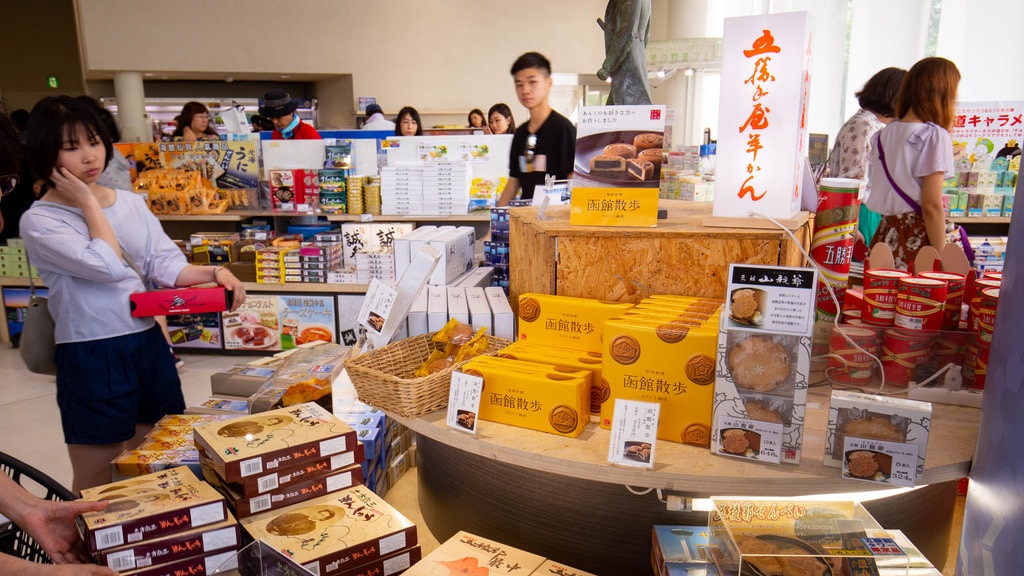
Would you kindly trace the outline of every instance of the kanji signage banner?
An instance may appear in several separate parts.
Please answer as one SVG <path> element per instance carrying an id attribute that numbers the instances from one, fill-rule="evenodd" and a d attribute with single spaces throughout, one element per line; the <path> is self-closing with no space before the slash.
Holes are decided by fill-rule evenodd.
<path id="1" fill-rule="evenodd" d="M 811 33 L 812 19 L 808 12 L 794 12 L 725 19 L 723 42 L 719 137 L 717 148 L 716 189 L 713 208 L 714 216 L 747 216 L 753 213 L 779 218 L 791 218 L 800 208 L 802 172 L 807 149 L 806 112 L 810 79 Z"/>

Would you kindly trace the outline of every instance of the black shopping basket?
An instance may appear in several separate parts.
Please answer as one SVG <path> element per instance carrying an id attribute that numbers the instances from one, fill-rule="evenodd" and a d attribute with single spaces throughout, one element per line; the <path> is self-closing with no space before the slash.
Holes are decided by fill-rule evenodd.
<path id="1" fill-rule="evenodd" d="M 5 453 L 0 452 L 0 469 L 18 483 L 34 494 L 50 500 L 68 501 L 76 499 L 71 491 L 37 469 Z M 8 519 L 0 517 L 0 552 L 38 563 L 53 563 L 37 542 L 23 530 Z"/>

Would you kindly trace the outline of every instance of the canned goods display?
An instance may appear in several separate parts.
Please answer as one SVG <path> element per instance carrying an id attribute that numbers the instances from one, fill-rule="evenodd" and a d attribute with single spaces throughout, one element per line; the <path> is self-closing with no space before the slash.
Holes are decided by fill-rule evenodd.
<path id="1" fill-rule="evenodd" d="M 894 325 L 900 328 L 912 330 L 933 330 L 937 331 L 942 329 L 944 320 L 943 310 L 948 288 L 947 281 L 916 276 L 899 278 L 898 285 Z"/>
<path id="2" fill-rule="evenodd" d="M 941 280 L 946 282 L 948 287 L 945 300 L 943 307 L 943 317 L 942 330 L 955 330 L 959 328 L 961 312 L 966 284 L 966 278 L 964 275 L 947 272 L 923 272 L 919 274 L 920 277 Z"/>
<path id="3" fill-rule="evenodd" d="M 910 274 L 904 271 L 892 269 L 870 269 L 864 271 L 864 289 L 861 319 L 866 323 L 873 325 L 890 326 L 894 324 L 898 282 L 900 278 L 910 277 Z"/>
<path id="4" fill-rule="evenodd" d="M 881 347 L 881 329 L 856 326 L 840 326 L 833 329 L 831 336 L 831 355 L 828 362 L 828 377 L 838 383 L 857 385 L 866 385 L 870 384 L 875 373 L 876 362 L 874 357 L 879 354 Z M 850 340 L 860 347 L 863 351 L 850 344 Z"/>
<path id="5" fill-rule="evenodd" d="M 886 383 L 896 386 L 906 386 L 912 381 L 917 381 L 917 371 L 920 366 L 927 364 L 933 336 L 930 332 L 914 332 L 895 330 L 885 330 L 882 353 L 882 362 Z"/>
<path id="6" fill-rule="evenodd" d="M 810 254 L 819 267 L 819 275 L 815 307 L 820 320 L 836 316 L 842 308 L 849 277 L 850 264 L 858 215 L 858 195 L 863 182 L 859 180 L 843 178 L 823 178 L 819 184 L 818 203 L 815 215 L 814 232 L 811 240 Z M 831 286 L 839 305 L 837 309 L 825 286 L 826 282 Z"/>

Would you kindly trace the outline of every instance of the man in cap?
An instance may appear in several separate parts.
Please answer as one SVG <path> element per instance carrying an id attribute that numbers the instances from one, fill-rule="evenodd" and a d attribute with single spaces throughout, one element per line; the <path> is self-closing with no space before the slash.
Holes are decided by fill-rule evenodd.
<path id="1" fill-rule="evenodd" d="M 275 140 L 288 139 L 322 139 L 321 135 L 310 125 L 305 123 L 295 112 L 299 105 L 299 101 L 291 97 L 285 90 L 275 89 L 265 94 L 263 98 L 263 104 L 259 109 L 259 114 L 273 123 L 274 127 L 271 139 Z"/>
<path id="2" fill-rule="evenodd" d="M 395 127 L 395 123 L 386 119 L 383 114 L 382 109 L 377 103 L 372 103 L 367 105 L 365 111 L 366 121 L 361 129 L 366 130 L 377 130 L 394 132 Z"/>

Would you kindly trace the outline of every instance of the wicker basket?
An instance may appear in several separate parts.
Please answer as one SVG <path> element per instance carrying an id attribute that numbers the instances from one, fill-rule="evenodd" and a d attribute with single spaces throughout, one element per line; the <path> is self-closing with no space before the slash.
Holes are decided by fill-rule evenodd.
<path id="1" fill-rule="evenodd" d="M 411 418 L 438 410 L 447 406 L 451 374 L 466 362 L 460 362 L 440 372 L 424 377 L 415 377 L 414 372 L 439 345 L 431 341 L 432 333 L 404 339 L 347 360 L 345 366 L 357 393 L 359 400 L 403 417 Z M 511 344 L 507 339 L 485 336 L 488 344 L 485 354 L 491 355 Z"/>

